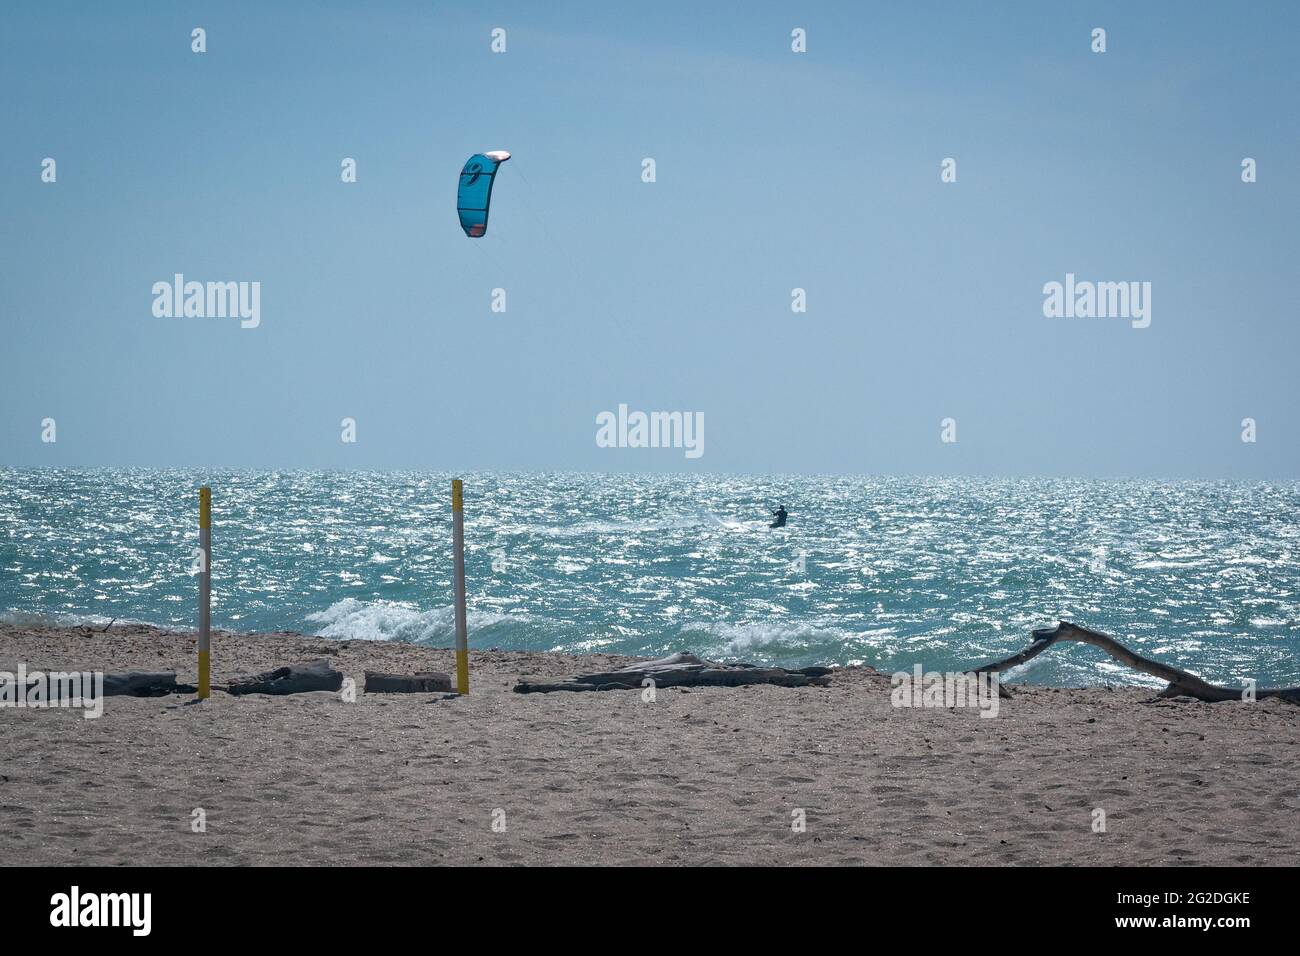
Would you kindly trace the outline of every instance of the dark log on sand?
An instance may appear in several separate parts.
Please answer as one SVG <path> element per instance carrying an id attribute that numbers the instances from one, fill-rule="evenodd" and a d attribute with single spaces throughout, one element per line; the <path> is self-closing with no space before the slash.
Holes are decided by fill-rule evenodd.
<path id="1" fill-rule="evenodd" d="M 317 691 L 337 691 L 341 688 L 343 679 L 342 673 L 330 667 L 327 661 L 319 660 L 304 664 L 283 667 L 249 678 L 234 682 L 224 688 L 231 695 L 258 694 L 281 695 Z"/>
<path id="2" fill-rule="evenodd" d="M 128 672 L 117 674 L 108 673 L 103 675 L 102 696 L 158 697 L 181 693 L 192 693 L 197 689 L 191 686 L 177 684 L 175 672 Z M 67 672 L 63 671 L 47 671 L 41 681 L 29 680 L 22 693 L 29 694 L 39 683 L 47 693 L 46 700 L 57 701 L 73 694 L 73 685 L 67 679 L 73 675 L 92 673 L 88 671 Z M 85 695 L 93 691 L 93 681 L 78 681 L 75 686 Z"/>
<path id="3" fill-rule="evenodd" d="M 388 674 L 376 672 L 364 671 L 365 683 L 364 689 L 366 693 L 414 693 L 451 692 L 451 679 L 449 674 L 438 672 L 418 672 L 413 675 Z"/>
<path id="4" fill-rule="evenodd" d="M 652 680 L 655 687 L 696 686 L 737 686 L 759 684 L 772 684 L 791 687 L 811 686 L 828 686 L 829 667 L 811 667 L 795 670 L 744 664 L 725 664 L 703 660 L 687 652 L 680 652 L 658 660 L 631 665 L 620 670 L 579 676 L 561 683 L 538 683 L 520 682 L 514 688 L 515 692 L 524 693 L 640 689 L 646 679 Z"/>
<path id="5" fill-rule="evenodd" d="M 140 672 L 130 672 L 121 674 L 104 674 L 103 696 L 159 697 L 174 694 L 195 692 L 196 688 L 188 685 L 178 685 L 175 672 L 144 673 Z"/>
<path id="6" fill-rule="evenodd" d="M 1213 685 L 1192 674 L 1137 654 L 1107 635 L 1061 620 L 1055 628 L 1034 629 L 1032 642 L 1023 650 L 1005 659 L 976 668 L 975 673 L 1003 671 L 1026 662 L 1060 641 L 1074 641 L 1090 644 L 1101 649 L 1120 662 L 1136 670 L 1169 681 L 1168 685 L 1158 696 L 1164 698 L 1185 696 L 1208 702 L 1216 702 L 1243 699 L 1244 690 Z M 1276 697 L 1294 704 L 1300 704 L 1300 687 L 1257 689 L 1254 694 L 1257 699 Z"/>

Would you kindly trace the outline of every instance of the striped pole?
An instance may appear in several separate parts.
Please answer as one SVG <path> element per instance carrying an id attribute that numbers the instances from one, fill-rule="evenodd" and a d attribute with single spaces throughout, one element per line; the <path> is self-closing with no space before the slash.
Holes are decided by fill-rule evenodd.
<path id="1" fill-rule="evenodd" d="M 452 484 L 454 574 L 456 647 L 457 692 L 462 695 L 469 694 L 466 606 L 464 564 L 463 487 L 461 479 L 453 479 Z"/>
<path id="2" fill-rule="evenodd" d="M 210 609 L 211 587 L 211 488 L 203 485 L 199 490 L 199 511 L 200 545 L 203 555 L 203 562 L 200 575 L 200 616 L 198 658 L 199 669 L 198 698 L 202 700 L 210 697 Z"/>

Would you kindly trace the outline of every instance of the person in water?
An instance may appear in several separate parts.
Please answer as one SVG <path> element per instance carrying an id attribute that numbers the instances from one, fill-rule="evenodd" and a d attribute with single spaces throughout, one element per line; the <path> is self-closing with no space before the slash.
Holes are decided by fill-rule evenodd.
<path id="1" fill-rule="evenodd" d="M 788 514 L 783 504 L 776 511 L 772 512 L 776 520 L 770 524 L 770 528 L 785 527 Z"/>

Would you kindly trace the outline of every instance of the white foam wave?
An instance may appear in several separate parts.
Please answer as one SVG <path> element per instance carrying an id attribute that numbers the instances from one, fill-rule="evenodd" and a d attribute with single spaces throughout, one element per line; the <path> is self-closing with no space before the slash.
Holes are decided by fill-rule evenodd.
<path id="1" fill-rule="evenodd" d="M 892 634 L 889 628 L 864 634 L 843 629 L 806 623 L 765 621 L 752 623 L 713 623 L 688 625 L 681 630 L 682 636 L 701 635 L 720 644 L 719 652 L 727 655 L 740 656 L 751 651 L 776 650 L 797 650 L 830 644 L 839 645 Z"/>
<path id="2" fill-rule="evenodd" d="M 452 606 L 423 610 L 409 603 L 385 601 L 361 601 L 354 598 L 346 598 L 331 605 L 328 609 L 307 615 L 307 620 L 322 626 L 316 632 L 317 636 L 348 640 L 396 641 L 440 645 L 448 645 L 454 641 L 455 631 L 454 610 Z M 471 635 L 482 637 L 485 632 L 528 622 L 526 616 L 469 610 L 467 617 L 467 629 Z"/>

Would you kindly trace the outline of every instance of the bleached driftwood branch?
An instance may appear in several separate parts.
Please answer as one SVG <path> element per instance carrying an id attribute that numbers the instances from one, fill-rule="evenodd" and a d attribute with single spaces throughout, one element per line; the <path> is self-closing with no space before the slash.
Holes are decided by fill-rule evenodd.
<path id="1" fill-rule="evenodd" d="M 1074 641 L 1089 644 L 1099 648 L 1120 662 L 1136 670 L 1169 681 L 1168 686 L 1160 692 L 1159 697 L 1188 696 L 1202 701 L 1213 702 L 1243 699 L 1243 690 L 1213 685 L 1190 673 L 1142 656 L 1130 650 L 1108 635 L 1061 620 L 1056 627 L 1033 630 L 1033 641 L 1025 649 L 1005 659 L 976 668 L 976 673 L 1003 671 L 1026 662 L 1060 641 Z M 1254 694 L 1257 699 L 1275 697 L 1300 705 L 1300 687 L 1257 689 Z"/>

